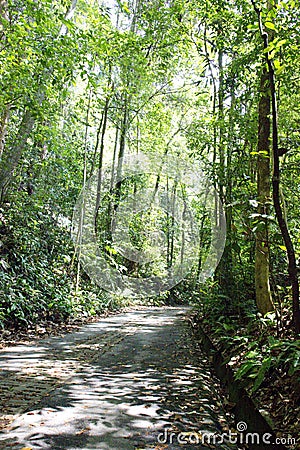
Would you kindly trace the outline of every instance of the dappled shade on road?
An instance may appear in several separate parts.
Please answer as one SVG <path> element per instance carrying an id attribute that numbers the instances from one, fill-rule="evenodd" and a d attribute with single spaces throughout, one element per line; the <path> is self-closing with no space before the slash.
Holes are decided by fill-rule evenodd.
<path id="1" fill-rule="evenodd" d="M 132 312 L 104 319 L 64 338 L 50 338 L 37 345 L 6 349 L 1 355 L 1 363 L 6 378 L 9 373 L 22 378 L 19 395 L 30 385 L 19 406 L 21 414 L 2 436 L 1 448 L 18 448 L 22 446 L 37 449 L 118 449 L 155 448 L 158 444 L 158 435 L 165 429 L 169 432 L 220 433 L 228 428 L 220 397 L 216 390 L 206 358 L 195 351 L 190 330 L 184 318 L 187 310 L 183 308 L 158 308 Z M 33 380 L 49 387 L 35 396 Z M 176 441 L 164 448 L 181 448 Z M 223 443 L 220 449 L 232 448 Z M 11 400 L 6 398 L 8 409 Z M 196 448 L 208 448 L 200 445 Z M 17 387 L 12 385 L 12 391 Z"/>

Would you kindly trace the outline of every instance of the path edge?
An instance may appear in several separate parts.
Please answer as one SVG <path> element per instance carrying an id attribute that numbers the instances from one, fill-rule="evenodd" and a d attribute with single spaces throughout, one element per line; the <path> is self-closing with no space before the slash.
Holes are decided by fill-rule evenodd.
<path id="1" fill-rule="evenodd" d="M 241 387 L 239 383 L 234 378 L 234 372 L 226 362 L 221 350 L 217 349 L 209 337 L 204 331 L 195 314 L 190 319 L 190 323 L 196 340 L 201 343 L 203 349 L 209 358 L 214 369 L 215 373 L 227 392 L 229 397 L 229 401 L 234 404 L 233 411 L 236 423 L 240 421 L 246 422 L 248 426 L 247 431 L 250 433 L 257 433 L 260 435 L 268 433 L 272 436 L 272 440 L 275 440 L 276 434 L 269 424 L 259 411 L 254 402 L 245 389 Z M 287 447 L 282 444 L 272 444 L 268 446 L 261 444 L 251 444 L 251 449 L 256 450 L 276 449 L 281 450 L 287 450 Z"/>

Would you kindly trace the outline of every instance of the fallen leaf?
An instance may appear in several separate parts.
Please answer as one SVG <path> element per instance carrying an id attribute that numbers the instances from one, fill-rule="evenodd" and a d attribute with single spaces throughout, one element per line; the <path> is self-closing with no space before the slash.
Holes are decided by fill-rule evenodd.
<path id="1" fill-rule="evenodd" d="M 91 430 L 91 428 L 89 427 L 85 427 L 87 428 L 80 430 L 82 431 L 77 432 L 76 435 L 81 435 Z"/>

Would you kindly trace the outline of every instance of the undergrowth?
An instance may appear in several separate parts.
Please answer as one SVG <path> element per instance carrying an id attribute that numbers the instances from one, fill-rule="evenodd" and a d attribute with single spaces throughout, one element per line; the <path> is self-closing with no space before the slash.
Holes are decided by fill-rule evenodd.
<path id="1" fill-rule="evenodd" d="M 70 231 L 68 221 L 66 226 L 50 207 L 48 208 L 28 196 L 19 194 L 16 201 L 5 205 L 0 211 L 0 327 L 24 328 L 45 321 L 61 322 L 78 315 L 94 315 L 99 314 L 108 308 L 113 309 L 120 305 L 121 300 L 112 298 L 96 286 L 92 284 L 87 276 L 82 272 L 79 289 L 75 289 L 77 264 L 77 260 L 73 258 L 74 252 L 74 246 L 70 239 Z"/>

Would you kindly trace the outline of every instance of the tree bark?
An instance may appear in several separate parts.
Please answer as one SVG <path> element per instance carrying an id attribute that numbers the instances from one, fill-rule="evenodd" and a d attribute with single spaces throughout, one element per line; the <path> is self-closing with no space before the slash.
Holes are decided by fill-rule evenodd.
<path id="1" fill-rule="evenodd" d="M 114 212 L 119 205 L 121 194 L 121 189 L 122 183 L 121 179 L 122 175 L 122 171 L 123 159 L 125 155 L 126 137 L 127 130 L 128 126 L 128 99 L 126 93 L 125 95 L 123 109 L 123 116 L 121 121 L 120 134 L 119 148 L 117 166 L 117 181 L 115 191 Z"/>
<path id="2" fill-rule="evenodd" d="M 264 68 L 261 75 L 260 86 L 260 95 L 258 117 L 258 142 L 257 149 L 258 153 L 257 162 L 257 183 L 258 205 L 258 215 L 269 215 L 270 189 L 270 99 L 268 77 L 266 69 Z M 259 312 L 264 315 L 274 310 L 274 306 L 271 293 L 269 279 L 269 253 L 268 224 L 266 219 L 265 224 L 261 228 L 261 222 L 256 234 L 255 265 L 255 279 L 256 301 Z"/>
<path id="3" fill-rule="evenodd" d="M 278 117 L 276 91 L 275 78 L 275 73 L 272 60 L 268 51 L 269 41 L 269 36 L 263 27 L 260 9 L 256 5 L 254 0 L 252 0 L 253 7 L 257 13 L 260 31 L 263 42 L 265 52 L 265 56 L 268 69 L 268 75 L 271 101 L 272 105 L 272 136 L 273 158 L 273 174 L 272 178 L 273 196 L 273 202 L 276 215 L 279 226 L 286 249 L 288 260 L 288 271 L 292 289 L 292 299 L 293 321 L 296 334 L 300 335 L 300 316 L 299 293 L 299 284 L 294 246 L 290 235 L 287 222 L 284 213 L 281 202 L 280 169 L 280 162 L 279 158 L 281 154 L 278 142 Z"/>
<path id="4" fill-rule="evenodd" d="M 28 109 L 24 114 L 23 118 L 14 142 L 10 151 L 4 151 L 2 156 L 0 174 L 0 202 L 2 202 L 6 194 L 8 186 L 12 178 L 14 171 L 18 164 L 25 146 L 28 138 L 33 128 L 34 124 L 34 119 L 30 111 Z"/>
<path id="5" fill-rule="evenodd" d="M 99 160 L 98 169 L 97 195 L 96 202 L 96 206 L 95 217 L 96 217 L 100 204 L 101 199 L 102 177 L 103 160 L 104 152 L 104 142 L 107 126 L 108 116 L 109 100 L 109 96 L 107 96 L 106 99 L 104 107 L 102 123 L 102 127 L 100 145 Z M 99 142 L 97 142 L 96 147 L 96 149 L 99 145 Z"/>
<path id="6" fill-rule="evenodd" d="M 275 75 L 273 65 L 267 52 L 267 60 L 269 72 L 271 98 L 272 100 L 272 127 L 273 137 L 272 141 L 273 147 L 273 175 L 272 179 L 273 193 L 273 201 L 277 219 L 285 245 L 288 259 L 288 271 L 292 289 L 292 299 L 293 321 L 296 334 L 300 334 L 300 316 L 299 293 L 299 283 L 297 271 L 297 266 L 295 252 L 292 240 L 289 231 L 287 222 L 282 205 L 281 201 L 280 168 L 278 138 L 278 120 L 277 105 L 275 81 Z M 266 42 L 266 49 L 268 46 L 268 42 Z"/>
<path id="7" fill-rule="evenodd" d="M 2 116 L 0 120 L 0 157 L 1 159 L 5 146 L 5 141 L 7 133 L 7 125 L 8 123 L 10 110 L 9 107 L 6 107 L 2 114 Z"/>

